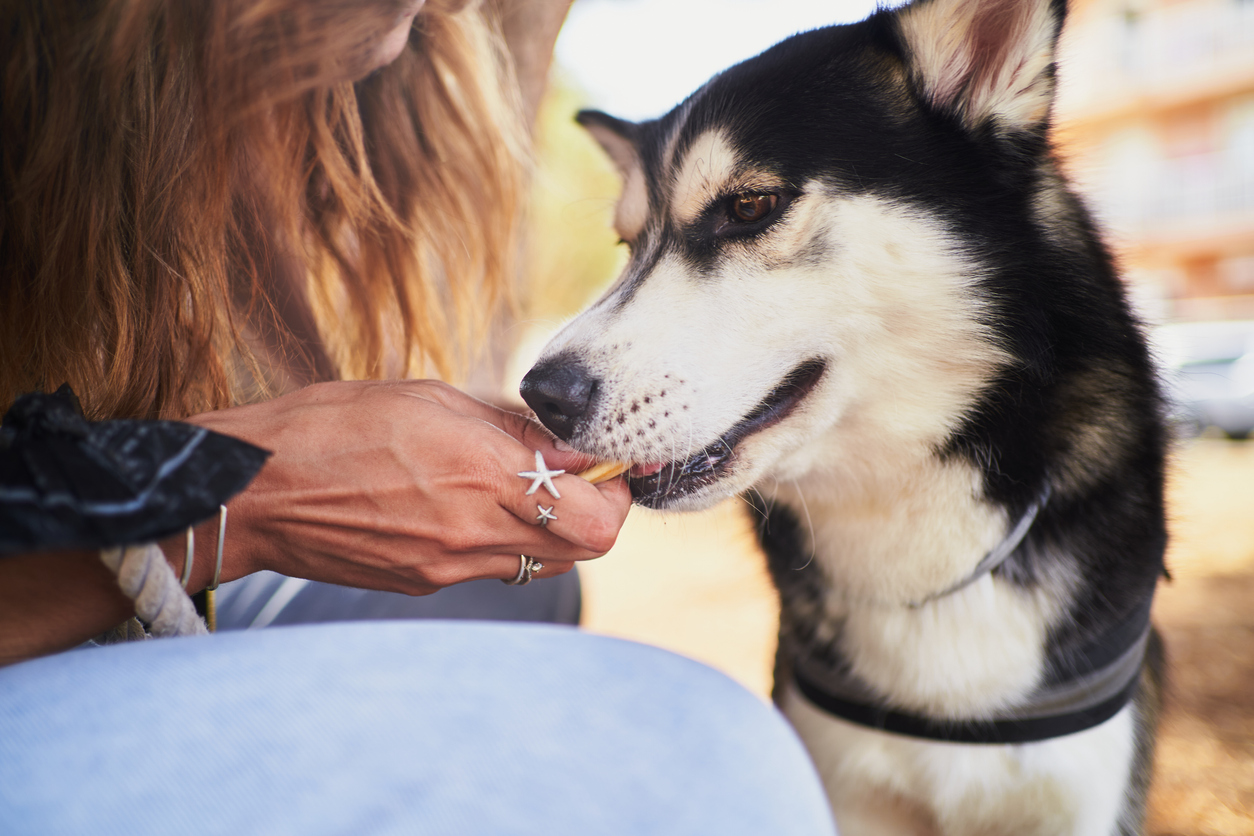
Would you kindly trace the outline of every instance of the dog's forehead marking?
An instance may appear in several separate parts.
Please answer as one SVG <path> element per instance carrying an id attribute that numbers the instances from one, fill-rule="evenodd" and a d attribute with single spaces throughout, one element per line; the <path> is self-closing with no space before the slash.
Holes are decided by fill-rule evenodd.
<path id="1" fill-rule="evenodd" d="M 711 129 L 701 134 L 687 146 L 680 159 L 672 160 L 673 174 L 670 207 L 673 223 L 681 227 L 693 222 L 708 204 L 726 190 L 729 184 L 739 173 L 741 166 L 738 156 L 725 132 L 720 129 Z"/>

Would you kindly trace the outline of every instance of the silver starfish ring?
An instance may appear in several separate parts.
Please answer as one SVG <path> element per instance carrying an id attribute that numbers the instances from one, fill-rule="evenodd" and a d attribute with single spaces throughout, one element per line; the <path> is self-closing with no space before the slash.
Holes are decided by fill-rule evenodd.
<path id="1" fill-rule="evenodd" d="M 537 508 L 538 512 L 537 519 L 539 523 L 542 527 L 546 526 L 550 520 L 555 520 L 558 518 L 552 512 L 554 507 L 545 508 L 541 505 L 537 504 Z"/>
<path id="2" fill-rule="evenodd" d="M 551 470 L 547 468 L 541 453 L 538 449 L 535 453 L 536 468 L 532 471 L 524 471 L 516 474 L 520 477 L 534 480 L 526 492 L 528 496 L 533 495 L 542 484 L 554 499 L 561 499 L 560 494 L 552 482 L 552 478 L 567 472 L 563 470 Z"/>
<path id="3" fill-rule="evenodd" d="M 533 575 L 543 569 L 544 564 L 536 559 L 524 555 L 520 555 L 520 568 L 518 574 L 511 580 L 501 579 L 504 584 L 514 586 L 522 586 L 528 584 L 532 579 Z"/>

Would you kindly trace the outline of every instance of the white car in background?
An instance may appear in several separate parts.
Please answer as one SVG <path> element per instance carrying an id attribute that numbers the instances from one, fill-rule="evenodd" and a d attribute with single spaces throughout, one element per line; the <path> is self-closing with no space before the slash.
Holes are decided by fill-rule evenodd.
<path id="1" fill-rule="evenodd" d="M 1240 321 L 1186 322 L 1160 326 L 1153 330 L 1152 339 L 1165 374 L 1168 394 L 1173 399 L 1173 413 L 1188 431 L 1195 434 L 1213 426 L 1231 439 L 1245 439 L 1254 431 L 1254 320 Z"/>

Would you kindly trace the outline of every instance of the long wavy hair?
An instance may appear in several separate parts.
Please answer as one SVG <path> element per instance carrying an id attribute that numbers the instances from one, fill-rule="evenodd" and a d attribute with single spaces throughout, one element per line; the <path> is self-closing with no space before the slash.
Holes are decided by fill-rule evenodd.
<path id="1" fill-rule="evenodd" d="M 0 406 L 22 392 L 72 383 L 90 417 L 176 418 L 245 401 L 316 380 L 432 373 L 455 376 L 471 360 L 468 350 L 511 286 L 526 151 L 517 84 L 495 20 L 476 4 L 429 0 L 397 61 L 369 73 L 378 38 L 400 19 L 402 0 L 1 0 L 0 25 Z"/>

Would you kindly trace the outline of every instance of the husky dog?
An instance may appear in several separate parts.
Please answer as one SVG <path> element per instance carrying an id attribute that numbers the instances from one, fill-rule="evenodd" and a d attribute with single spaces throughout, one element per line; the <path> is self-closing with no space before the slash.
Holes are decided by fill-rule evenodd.
<path id="1" fill-rule="evenodd" d="M 843 834 L 1134 834 L 1141 829 L 1160 685 L 1161 647 L 1149 624 L 1149 603 L 1163 567 L 1165 421 L 1154 369 L 1111 259 L 1084 207 L 1069 189 L 1048 146 L 1057 41 L 1065 10 L 1061 0 L 919 0 L 860 22 L 802 33 L 718 75 L 667 115 L 638 125 L 592 111 L 578 116 L 618 166 L 625 182 L 614 225 L 630 249 L 629 266 L 607 294 L 557 335 L 522 383 L 523 398 L 556 435 L 597 458 L 634 462 L 629 481 L 636 503 L 657 509 L 700 509 L 738 492 L 751 499 L 782 607 L 775 696 L 813 755 Z"/>

